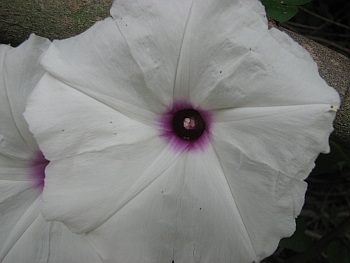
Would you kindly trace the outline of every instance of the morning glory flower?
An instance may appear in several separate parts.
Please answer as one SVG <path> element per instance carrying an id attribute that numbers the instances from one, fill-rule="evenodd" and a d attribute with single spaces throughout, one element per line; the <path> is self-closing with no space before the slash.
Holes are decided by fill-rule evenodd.
<path id="1" fill-rule="evenodd" d="M 116 0 L 111 9 L 112 17 L 97 23 L 81 35 L 52 43 L 41 62 L 47 72 L 40 81 L 28 101 L 25 117 L 46 158 L 50 161 L 46 173 L 42 213 L 45 219 L 63 222 L 71 231 L 79 234 L 86 233 L 87 238 L 105 262 L 226 262 L 245 263 L 258 262 L 275 250 L 281 237 L 291 236 L 295 228 L 295 219 L 301 210 L 307 185 L 304 180 L 310 172 L 319 153 L 329 151 L 328 139 L 339 100 L 339 95 L 320 78 L 315 63 L 307 52 L 285 34 L 273 28 L 268 30 L 264 9 L 259 1 L 228 0 L 178 1 L 138 0 L 126 1 Z"/>
<path id="2" fill-rule="evenodd" d="M 44 73 L 44 69 L 40 66 L 39 60 L 50 44 L 49 40 L 32 34 L 29 39 L 17 48 L 13 48 L 7 45 L 0 45 L 0 117 L 0 246 L 0 263 L 20 263 L 47 262 L 51 263 L 74 262 L 88 263 L 101 261 L 98 255 L 89 244 L 84 236 L 73 233 L 60 222 L 46 222 L 41 215 L 40 210 L 43 204 L 42 199 L 42 193 L 44 185 L 45 169 L 49 162 L 43 155 L 28 128 L 27 124 L 22 116 L 28 96 Z"/>

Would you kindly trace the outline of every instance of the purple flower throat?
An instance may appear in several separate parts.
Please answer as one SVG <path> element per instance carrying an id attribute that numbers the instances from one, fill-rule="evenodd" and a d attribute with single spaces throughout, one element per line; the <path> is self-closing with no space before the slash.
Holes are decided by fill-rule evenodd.
<path id="1" fill-rule="evenodd" d="M 190 150 L 199 150 L 204 149 L 209 142 L 210 131 L 212 120 L 211 112 L 203 110 L 198 107 L 195 107 L 190 103 L 186 101 L 176 101 L 159 117 L 157 121 L 159 125 L 160 134 L 172 147 L 173 149 L 181 151 L 185 149 Z"/>
<path id="2" fill-rule="evenodd" d="M 33 187 L 41 191 L 42 191 L 44 187 L 45 171 L 46 166 L 50 163 L 49 162 L 44 156 L 43 153 L 39 150 L 36 154 L 34 158 L 30 161 L 29 166 L 29 176 L 30 178 L 33 182 Z"/>

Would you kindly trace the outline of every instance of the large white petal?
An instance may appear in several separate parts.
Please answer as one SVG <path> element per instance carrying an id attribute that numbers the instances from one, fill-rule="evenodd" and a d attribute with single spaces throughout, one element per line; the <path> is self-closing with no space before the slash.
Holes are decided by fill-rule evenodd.
<path id="1" fill-rule="evenodd" d="M 32 182 L 9 180 L 4 180 L 1 177 L 0 185 L 0 261 L 4 263 L 17 263 L 38 262 L 57 263 L 66 262 L 97 263 L 101 261 L 97 253 L 89 244 L 85 237 L 74 234 L 65 226 L 59 222 L 53 222 L 49 223 L 44 220 L 41 215 L 40 210 L 43 204 L 39 191 L 33 187 Z"/>
<path id="2" fill-rule="evenodd" d="M 77 235 L 69 231 L 69 229 L 59 222 L 46 222 L 42 217 L 40 213 L 35 213 L 35 218 L 28 227 L 22 234 L 19 240 L 14 240 L 10 251 L 9 251 L 1 262 L 6 263 L 21 263 L 36 262 L 59 263 L 65 262 L 84 263 L 97 263 L 102 261 L 96 252 L 89 244 L 85 237 Z"/>
<path id="3" fill-rule="evenodd" d="M 329 152 L 328 138 L 333 129 L 332 124 L 335 114 L 330 105 L 324 104 L 313 104 L 313 105 L 243 108 L 220 110 L 215 111 L 213 115 L 214 124 L 212 130 L 212 140 L 218 153 L 223 153 L 227 147 L 237 149 L 246 155 L 249 159 L 257 161 L 259 163 L 264 163 L 281 172 L 292 176 L 296 175 L 307 166 L 310 166 L 310 162 L 315 160 L 319 152 Z M 304 179 L 313 167 L 309 167 L 298 179 Z M 227 156 L 231 155 L 228 151 Z"/>
<path id="4" fill-rule="evenodd" d="M 111 13 L 124 37 L 133 55 L 138 61 L 148 83 L 152 86 L 157 87 L 160 94 L 168 95 L 168 91 L 173 90 L 173 99 L 178 100 L 189 99 L 194 102 L 199 102 L 200 93 L 207 94 L 206 90 L 216 85 L 219 78 L 225 75 L 238 63 L 240 58 L 250 51 L 248 44 L 253 46 L 267 27 L 267 22 L 263 7 L 260 2 L 254 0 L 246 1 L 233 1 L 229 0 L 217 1 L 210 0 L 200 1 L 187 0 L 183 1 L 147 1 L 136 0 L 132 1 L 115 1 L 111 9 Z"/>
<path id="5" fill-rule="evenodd" d="M 202 153 L 189 152 L 181 154 L 158 178 L 102 225 L 86 235 L 100 255 L 105 262 L 212 262 L 252 262 L 258 259 L 254 252 L 253 246 L 247 232 L 246 227 L 238 210 L 220 163 L 212 147 L 208 146 Z"/>
<path id="6" fill-rule="evenodd" d="M 314 165 L 314 161 L 320 152 L 325 152 L 329 151 L 328 140 L 329 134 L 333 130 L 332 124 L 335 114 L 328 104 L 314 104 L 309 105 L 270 107 L 242 108 L 216 111 L 213 115 L 214 122 L 212 132 L 212 142 L 226 176 L 227 180 L 256 252 L 260 259 L 269 255 L 275 250 L 280 238 L 288 236 L 293 233 L 295 225 L 294 218 L 299 214 L 303 204 L 306 184 L 303 180 L 307 177 Z"/>
<path id="7" fill-rule="evenodd" d="M 242 1 L 233 1 L 227 0 L 219 1 L 207 0 L 205 1 L 194 1 L 184 34 L 174 90 L 174 95 L 175 99 L 184 99 L 189 98 L 191 102 L 206 109 L 218 108 L 218 105 L 208 105 L 202 101 L 209 96 L 209 92 L 218 85 L 221 79 L 232 71 L 249 52 L 251 47 L 256 45 L 264 32 L 267 28 L 266 21 L 263 21 L 261 15 L 253 11 L 250 5 Z M 231 100 L 231 96 L 225 98 L 225 101 L 221 102 L 222 98 L 215 94 L 215 102 L 221 104 Z M 256 3 L 251 6 L 262 7 L 261 3 Z M 219 91 L 226 96 L 227 90 Z"/>
<path id="8" fill-rule="evenodd" d="M 111 14 L 115 20 L 131 52 L 136 59 L 145 76 L 148 85 L 155 88 L 159 96 L 163 97 L 167 107 L 172 102 L 173 90 L 178 63 L 185 31 L 191 11 L 192 0 L 172 1 L 155 1 L 157 0 L 147 1 L 138 0 L 134 1 L 115 1 L 111 9 Z"/>
<path id="9" fill-rule="evenodd" d="M 19 221 L 23 221 L 22 226 L 23 224 L 22 232 L 15 237 L 16 241 L 27 226 L 31 224 L 32 220 L 28 217 L 26 217 L 26 211 L 31 207 L 33 203 L 38 197 L 41 194 L 33 188 L 32 182 L 23 182 L 13 181 L 9 179 L 5 181 L 2 177 L 0 180 L 0 249 L 1 250 L 0 257 L 0 261 L 11 247 L 12 242 L 7 241 L 11 235 L 13 230 Z M 6 248 L 5 250 L 4 246 L 5 242 L 7 242 Z M 38 209 L 36 216 L 40 211 Z"/>
<path id="10" fill-rule="evenodd" d="M 38 178 L 33 177 L 33 173 L 39 173 L 37 165 L 42 165 L 36 162 L 37 154 L 40 153 L 38 146 L 28 128 L 27 124 L 22 116 L 28 96 L 44 73 L 43 69 L 39 64 L 41 56 L 49 46 L 50 40 L 31 35 L 29 39 L 17 48 L 13 48 L 0 44 L 0 100 L 1 104 L 0 111 L 1 118 L 0 123 L 0 261 L 9 263 L 46 262 L 58 263 L 67 262 L 95 263 L 100 261 L 98 255 L 90 246 L 86 239 L 71 232 L 59 222 L 51 223 L 44 221 L 40 213 L 42 205 L 41 194 L 41 187 L 37 187 Z M 43 170 L 42 166 L 39 170 Z"/>
<path id="11" fill-rule="evenodd" d="M 190 97 L 205 109 L 234 108 L 244 107 L 277 106 L 314 104 L 327 103 L 336 107 L 339 106 L 339 97 L 335 90 L 328 86 L 318 73 L 317 65 L 306 51 L 288 36 L 276 29 L 262 30 L 258 34 L 242 28 L 242 35 L 248 34 L 252 37 L 256 36 L 256 40 L 252 41 L 247 41 L 243 47 L 246 52 L 241 56 L 237 56 L 237 52 L 228 52 L 226 55 L 221 48 L 221 53 L 225 60 L 219 62 L 220 56 L 206 58 L 211 64 L 215 64 L 215 67 L 204 63 L 200 64 L 203 68 L 212 69 L 211 72 L 207 71 L 205 75 L 200 74 L 199 78 L 202 82 L 198 85 L 193 85 L 192 93 Z M 210 79 L 213 79 L 210 86 L 205 85 Z M 191 65 L 193 68 L 198 67 L 198 62 Z M 214 51 L 218 49 L 218 46 L 213 46 Z M 231 37 L 240 37 L 240 35 L 233 35 Z M 236 44 L 234 40 L 231 41 Z"/>
<path id="12" fill-rule="evenodd" d="M 150 138 L 137 144 L 114 146 L 99 152 L 86 153 L 64 159 L 56 160 L 50 163 L 46 171 L 46 177 L 44 194 L 43 198 L 44 202 L 44 206 L 42 211 L 45 219 L 62 221 L 73 231 L 79 233 L 83 233 L 95 228 L 101 224 L 112 215 L 136 196 L 162 173 L 174 160 L 174 153 L 163 152 L 164 145 L 159 138 Z"/>
<path id="13" fill-rule="evenodd" d="M 37 82 L 44 73 L 43 68 L 39 65 L 39 61 L 42 54 L 48 47 L 51 42 L 47 39 L 36 36 L 33 33 L 30 38 L 18 47 L 14 48 L 4 45 L 0 45 L 0 72 L 1 76 L 0 81 L 0 150 L 0 249 L 4 250 L 4 243 L 8 241 L 13 229 L 18 222 L 23 220 L 24 224 L 30 224 L 30 218 L 24 218 L 26 212 L 31 206 L 35 199 L 40 195 L 40 191 L 35 188 L 36 180 L 30 176 L 29 166 L 32 159 L 38 150 L 38 146 L 28 129 L 27 124 L 22 116 L 29 93 L 33 90 Z M 4 255 L 1 251 L 0 258 Z"/>
<path id="14" fill-rule="evenodd" d="M 98 226 L 135 196 L 161 173 L 173 161 L 172 157 L 177 154 L 163 154 L 166 144 L 159 136 L 159 132 L 152 121 L 146 125 L 134 120 L 81 92 L 76 90 L 46 74 L 40 82 L 29 100 L 25 116 L 39 144 L 45 155 L 51 162 L 46 170 L 43 216 L 48 220 L 58 220 L 63 222 L 74 231 L 81 233 L 92 229 Z M 44 126 L 42 120 L 46 120 Z M 159 167 L 158 163 L 163 163 Z"/>
<path id="15" fill-rule="evenodd" d="M 44 73 L 43 69 L 39 64 L 40 58 L 43 52 L 48 48 L 50 41 L 47 39 L 33 35 L 24 43 L 15 49 L 5 45 L 0 45 L 0 72 L 1 76 L 0 81 L 0 114 L 1 118 L 0 133 L 0 166 L 10 166 L 8 159 L 14 157 L 18 159 L 29 159 L 33 152 L 37 151 L 38 147 L 33 138 L 22 115 L 24 111 L 26 101 L 30 92 L 32 91 L 40 78 Z"/>
<path id="16" fill-rule="evenodd" d="M 167 43 L 168 39 L 172 39 L 174 47 L 179 45 L 176 35 L 169 37 L 165 34 L 161 35 L 163 31 L 173 32 L 175 25 L 167 22 L 172 20 L 177 21 L 178 11 L 187 21 L 183 31 L 174 87 L 174 99 L 179 100 L 189 99 L 195 106 L 200 106 L 204 109 L 212 109 L 254 106 L 293 105 L 321 103 L 327 102 L 337 105 L 339 100 L 335 91 L 326 85 L 317 72 L 317 66 L 307 51 L 285 34 L 275 29 L 268 30 L 266 22 L 262 18 L 262 4 L 258 1 L 221 1 L 207 0 L 205 1 L 192 1 L 191 7 L 186 18 L 182 10 L 176 6 L 177 1 L 172 1 L 171 9 L 163 11 L 162 5 L 151 1 L 140 1 L 116 2 L 112 14 L 119 13 L 118 18 L 122 17 L 123 11 L 135 14 L 129 18 L 132 25 L 136 24 L 134 31 L 122 26 L 123 21 L 117 20 L 117 15 L 114 15 L 130 46 L 141 60 L 146 61 L 151 59 L 152 55 L 145 51 L 154 48 L 154 54 L 158 51 L 162 54 L 162 49 Z M 155 36 L 147 41 L 140 41 L 146 38 L 138 31 L 140 23 L 145 27 L 152 28 L 141 32 L 152 31 Z M 165 22 L 156 24 L 158 18 Z M 164 13 L 165 18 L 159 15 L 160 11 Z M 142 9 L 143 16 L 138 16 Z"/>
<path id="17" fill-rule="evenodd" d="M 145 124 L 135 121 L 105 104 L 57 80 L 47 73 L 41 80 L 29 99 L 26 111 L 24 115 L 30 125 L 30 129 L 34 134 L 40 146 L 46 157 L 51 161 L 57 159 L 89 152 L 101 151 L 112 146 L 133 144 L 157 136 L 158 132 L 155 128 L 155 114 L 149 114 L 150 121 Z"/>
<path id="18" fill-rule="evenodd" d="M 158 112 L 168 105 L 170 98 L 170 91 L 167 86 L 157 74 L 153 76 L 157 82 L 158 87 L 149 82 L 138 60 L 131 51 L 115 21 L 111 18 L 106 18 L 105 20 L 97 23 L 85 32 L 78 36 L 67 39 L 61 41 L 57 40 L 53 42 L 42 61 L 43 65 L 47 71 L 61 81 L 127 115 L 142 121 L 145 119 L 150 120 L 145 113 L 149 111 Z"/>

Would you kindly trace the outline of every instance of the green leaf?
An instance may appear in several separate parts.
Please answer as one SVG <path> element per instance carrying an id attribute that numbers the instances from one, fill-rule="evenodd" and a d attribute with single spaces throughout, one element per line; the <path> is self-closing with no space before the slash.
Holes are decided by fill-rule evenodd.
<path id="1" fill-rule="evenodd" d="M 285 248 L 290 249 L 297 252 L 303 252 L 308 248 L 310 247 L 312 241 L 310 237 L 305 234 L 306 225 L 304 221 L 301 219 L 297 218 L 296 221 L 296 230 L 294 234 L 290 237 L 281 239 L 279 246 Z"/>
<path id="2" fill-rule="evenodd" d="M 309 2 L 311 2 L 311 0 L 285 0 L 281 2 L 284 2 L 285 4 L 296 5 L 301 5 L 305 4 Z"/>
<path id="3" fill-rule="evenodd" d="M 297 5 L 301 5 L 311 1 L 312 0 L 261 0 L 262 3 L 265 7 L 266 12 L 268 18 L 271 18 L 280 22 L 284 22 L 292 18 L 298 11 Z"/>
<path id="4" fill-rule="evenodd" d="M 327 257 L 330 263 L 349 263 L 350 261 L 350 255 L 349 251 L 343 242 L 339 240 L 334 240 L 328 245 L 327 250 Z"/>
<path id="5" fill-rule="evenodd" d="M 336 166 L 339 168 L 344 167 L 344 163 L 350 166 L 350 151 L 345 149 L 336 143 L 332 141 L 330 141 L 330 149 L 331 149 L 329 154 L 320 154 L 315 163 L 316 163 L 316 167 L 314 169 L 311 174 L 316 175 L 328 172 L 333 168 Z"/>

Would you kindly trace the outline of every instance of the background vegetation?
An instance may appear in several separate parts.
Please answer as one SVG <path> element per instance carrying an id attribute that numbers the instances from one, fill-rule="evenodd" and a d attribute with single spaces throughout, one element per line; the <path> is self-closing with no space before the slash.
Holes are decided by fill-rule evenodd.
<path id="1" fill-rule="evenodd" d="M 46 37 L 51 40 L 68 38 L 84 31 L 91 26 L 97 21 L 109 16 L 109 10 L 114 0 L 0 0 L 0 43 L 10 44 L 13 46 L 17 46 L 28 38 L 32 32 L 40 36 Z"/>

